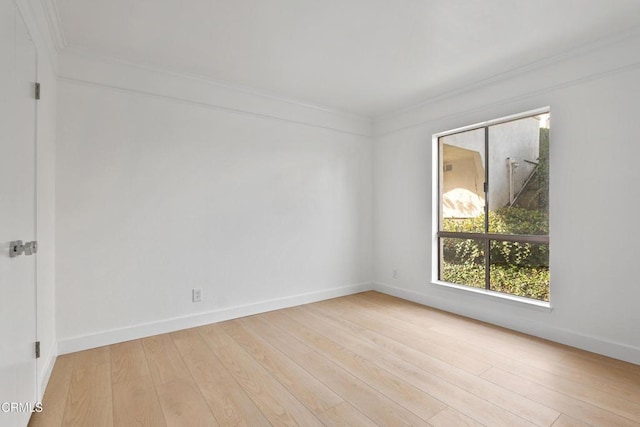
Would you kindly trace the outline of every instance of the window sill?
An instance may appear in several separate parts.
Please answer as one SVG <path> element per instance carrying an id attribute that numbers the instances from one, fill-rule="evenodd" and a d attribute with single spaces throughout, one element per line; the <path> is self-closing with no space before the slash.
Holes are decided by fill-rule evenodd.
<path id="1" fill-rule="evenodd" d="M 514 302 L 526 305 L 532 308 L 536 308 L 541 310 L 550 312 L 552 308 L 550 303 L 545 301 L 541 301 L 523 297 L 506 294 L 494 291 L 490 291 L 485 289 L 475 288 L 436 280 L 431 282 L 432 284 L 453 290 L 471 293 L 479 295 L 483 295 L 501 300 Z"/>

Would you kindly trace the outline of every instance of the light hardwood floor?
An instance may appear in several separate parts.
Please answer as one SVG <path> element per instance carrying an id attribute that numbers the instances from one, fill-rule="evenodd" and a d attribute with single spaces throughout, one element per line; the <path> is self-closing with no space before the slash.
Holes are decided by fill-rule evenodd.
<path id="1" fill-rule="evenodd" d="M 459 426 L 640 426 L 640 367 L 435 310 L 375 292 L 365 293 L 60 356 L 56 362 L 44 399 L 44 412 L 33 416 L 30 426 L 131 426 L 302 425 L 389 426 L 408 425 Z"/>

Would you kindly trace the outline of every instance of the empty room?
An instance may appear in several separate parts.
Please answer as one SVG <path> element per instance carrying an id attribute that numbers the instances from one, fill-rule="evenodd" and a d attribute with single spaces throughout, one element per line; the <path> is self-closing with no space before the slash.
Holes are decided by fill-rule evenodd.
<path id="1" fill-rule="evenodd" d="M 640 426 L 640 303 L 638 195 L 640 144 L 640 2 L 636 0 L 181 0 L 0 0 L 2 55 L 0 63 L 0 316 L 0 427 L 51 426 L 481 426 Z"/>

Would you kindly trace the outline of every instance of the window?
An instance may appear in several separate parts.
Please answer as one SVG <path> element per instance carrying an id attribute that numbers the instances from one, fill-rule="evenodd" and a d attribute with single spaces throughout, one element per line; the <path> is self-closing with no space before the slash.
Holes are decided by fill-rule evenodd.
<path id="1" fill-rule="evenodd" d="M 438 277 L 439 281 L 549 302 L 549 135 L 550 113 L 545 109 L 437 135 L 439 169 L 439 215 L 437 236 L 438 246 Z"/>

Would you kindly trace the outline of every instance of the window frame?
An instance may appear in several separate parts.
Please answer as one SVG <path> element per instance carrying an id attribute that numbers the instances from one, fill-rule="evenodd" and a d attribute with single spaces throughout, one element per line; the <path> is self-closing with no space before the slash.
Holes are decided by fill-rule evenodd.
<path id="1" fill-rule="evenodd" d="M 550 114 L 550 107 L 546 106 L 527 111 L 437 133 L 432 135 L 433 184 L 432 191 L 433 212 L 432 217 L 432 283 L 466 291 L 484 294 L 505 299 L 518 301 L 545 308 L 551 308 L 551 288 L 549 288 L 549 301 L 545 301 L 536 299 L 497 291 L 490 289 L 490 268 L 491 260 L 488 255 L 490 247 L 492 241 L 501 241 L 538 244 L 549 244 L 549 235 L 533 235 L 489 233 L 489 198 L 488 186 L 489 182 L 489 127 L 543 114 Z M 485 201 L 484 220 L 485 232 L 461 232 L 441 231 L 441 226 L 443 218 L 442 208 L 443 160 L 441 156 L 441 149 L 440 138 L 484 128 L 485 163 Z M 484 260 L 485 276 L 485 287 L 481 288 L 448 282 L 441 280 L 442 256 L 440 238 L 451 238 L 472 239 L 482 241 L 486 256 Z"/>

